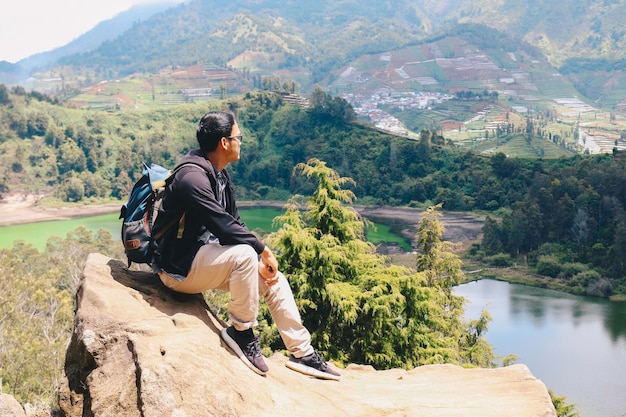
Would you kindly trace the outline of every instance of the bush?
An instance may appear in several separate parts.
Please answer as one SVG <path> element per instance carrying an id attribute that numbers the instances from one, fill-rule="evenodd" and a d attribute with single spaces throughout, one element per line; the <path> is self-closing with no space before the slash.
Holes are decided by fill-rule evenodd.
<path id="1" fill-rule="evenodd" d="M 70 177 L 59 187 L 58 191 L 58 195 L 63 201 L 70 202 L 78 202 L 82 200 L 85 196 L 85 186 L 83 182 L 79 178 L 75 177 Z"/>
<path id="2" fill-rule="evenodd" d="M 587 288 L 587 295 L 591 296 L 607 298 L 611 296 L 612 292 L 612 284 L 608 279 L 604 278 L 599 278 L 601 279 L 591 282 Z"/>
<path id="3" fill-rule="evenodd" d="M 481 253 L 480 244 L 476 243 L 472 243 L 470 247 L 467 252 L 468 255 L 473 258 L 480 258 Z"/>
<path id="4" fill-rule="evenodd" d="M 552 256 L 540 256 L 537 262 L 537 273 L 555 278 L 559 277 L 558 276 L 561 271 L 561 263 L 556 257 Z"/>
<path id="5" fill-rule="evenodd" d="M 489 265 L 496 267 L 508 267 L 512 265 L 513 265 L 513 260 L 509 254 L 500 253 L 492 256 L 486 257 L 485 260 Z"/>
<path id="6" fill-rule="evenodd" d="M 589 268 L 584 264 L 575 262 L 577 263 L 566 263 L 562 265 L 560 275 L 559 273 L 559 278 L 568 279 L 568 280 L 576 275 L 589 270 Z"/>
<path id="7" fill-rule="evenodd" d="M 586 289 L 592 282 L 598 281 L 603 277 L 597 272 L 592 270 L 588 270 L 579 273 L 573 276 L 571 280 L 571 286 L 580 286 Z"/>

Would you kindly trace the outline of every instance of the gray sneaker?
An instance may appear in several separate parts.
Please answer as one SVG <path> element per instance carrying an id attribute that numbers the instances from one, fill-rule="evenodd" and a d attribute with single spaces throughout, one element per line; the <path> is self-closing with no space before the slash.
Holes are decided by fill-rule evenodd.
<path id="1" fill-rule="evenodd" d="M 332 369 L 320 356 L 317 352 L 313 352 L 313 353 L 300 358 L 296 358 L 292 354 L 286 363 L 286 367 L 298 372 L 321 379 L 338 380 L 342 377 L 338 372 Z"/>
<path id="2" fill-rule="evenodd" d="M 264 360 L 259 345 L 259 340 L 258 336 L 255 336 L 251 328 L 245 331 L 238 331 L 232 326 L 227 328 L 223 328 L 221 332 L 221 337 L 232 350 L 251 370 L 260 375 L 265 376 L 269 369 Z"/>

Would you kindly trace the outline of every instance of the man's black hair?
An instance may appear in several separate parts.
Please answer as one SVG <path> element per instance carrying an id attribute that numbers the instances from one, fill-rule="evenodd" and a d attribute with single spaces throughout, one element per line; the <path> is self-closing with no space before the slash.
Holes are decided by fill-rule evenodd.
<path id="1" fill-rule="evenodd" d="M 196 137 L 201 150 L 205 153 L 211 152 L 216 149 L 217 145 L 222 137 L 227 137 L 231 135 L 232 129 L 235 122 L 235 118 L 233 114 L 229 112 L 217 111 L 206 113 L 201 119 L 197 128 Z"/>

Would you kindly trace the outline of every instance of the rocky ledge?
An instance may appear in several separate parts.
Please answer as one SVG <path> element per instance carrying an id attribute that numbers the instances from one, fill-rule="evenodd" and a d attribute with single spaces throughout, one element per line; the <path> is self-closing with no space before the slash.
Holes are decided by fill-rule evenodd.
<path id="1" fill-rule="evenodd" d="M 168 291 L 153 274 L 127 270 L 124 263 L 98 254 L 90 254 L 76 296 L 75 323 L 65 365 L 65 374 L 59 392 L 60 411 L 66 416 L 122 417 L 127 416 L 157 417 L 262 416 L 287 417 L 352 416 L 491 417 L 513 416 L 528 417 L 552 417 L 556 414 L 545 385 L 533 376 L 527 367 L 521 364 L 494 369 L 466 369 L 451 365 L 422 366 L 411 370 L 397 369 L 378 371 L 371 367 L 352 364 L 342 371 L 342 381 L 326 381 L 309 378 L 285 368 L 286 356 L 277 353 L 266 360 L 271 370 L 266 377 L 258 376 L 247 369 L 221 342 L 219 332 L 224 324 L 212 314 L 201 296 L 183 296 Z"/>

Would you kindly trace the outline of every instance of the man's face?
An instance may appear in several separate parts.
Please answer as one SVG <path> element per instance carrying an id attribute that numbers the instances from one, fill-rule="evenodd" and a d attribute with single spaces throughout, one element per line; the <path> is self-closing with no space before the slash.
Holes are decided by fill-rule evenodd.
<path id="1" fill-rule="evenodd" d="M 228 157 L 228 162 L 234 162 L 240 160 L 240 155 L 242 140 L 241 132 L 237 123 L 235 123 L 232 128 L 230 135 L 227 139 L 228 143 L 227 155 Z"/>

